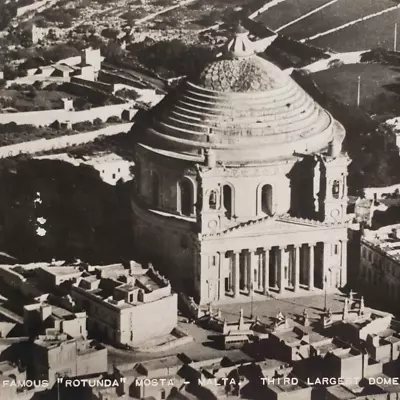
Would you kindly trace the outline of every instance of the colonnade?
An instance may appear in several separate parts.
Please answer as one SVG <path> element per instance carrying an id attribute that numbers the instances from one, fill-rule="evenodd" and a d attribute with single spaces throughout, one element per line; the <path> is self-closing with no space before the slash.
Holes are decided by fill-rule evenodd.
<path id="1" fill-rule="evenodd" d="M 327 257 L 324 255 L 325 247 L 323 242 L 318 247 L 316 243 L 290 245 L 228 251 L 222 259 L 223 264 L 223 270 L 227 271 L 224 284 L 226 295 L 237 297 L 242 294 L 250 294 L 254 292 L 267 294 L 271 291 L 281 293 L 287 290 L 295 292 L 304 289 L 312 291 L 315 287 L 322 288 L 327 284 L 330 269 L 325 270 Z M 340 261 L 338 265 L 345 265 L 346 261 L 345 257 L 347 242 L 342 240 L 337 256 Z M 343 284 L 343 277 L 335 277 L 333 285 Z"/>

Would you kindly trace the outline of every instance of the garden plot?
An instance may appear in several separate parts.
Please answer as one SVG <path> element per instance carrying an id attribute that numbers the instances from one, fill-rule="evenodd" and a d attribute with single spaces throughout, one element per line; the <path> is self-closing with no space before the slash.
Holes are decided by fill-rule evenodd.
<path id="1" fill-rule="evenodd" d="M 387 0 L 338 0 L 336 3 L 332 4 L 309 16 L 283 29 L 281 32 L 282 33 L 296 39 L 301 39 L 310 37 L 316 34 L 321 33 L 372 14 L 377 13 L 398 5 L 398 2 Z"/>
<path id="2" fill-rule="evenodd" d="M 400 21 L 400 9 L 389 12 L 334 32 L 306 42 L 311 45 L 332 50 L 338 52 L 346 52 L 372 49 L 377 48 L 382 48 L 392 50 L 394 42 L 394 25 Z M 397 41 L 400 43 L 400 35 Z"/>

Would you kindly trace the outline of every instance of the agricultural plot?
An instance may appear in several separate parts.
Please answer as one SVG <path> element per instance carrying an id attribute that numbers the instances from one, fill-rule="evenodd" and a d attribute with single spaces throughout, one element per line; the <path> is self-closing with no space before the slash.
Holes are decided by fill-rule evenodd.
<path id="1" fill-rule="evenodd" d="M 394 41 L 394 25 L 400 21 L 400 9 L 395 10 L 356 24 L 340 30 L 307 42 L 311 45 L 339 52 L 343 52 L 363 50 L 368 50 L 376 48 L 382 48 L 392 50 Z M 400 34 L 398 38 L 398 44 L 400 39 Z"/>
<path id="2" fill-rule="evenodd" d="M 79 97 L 57 90 L 37 90 L 33 89 L 24 91 L 20 88 L 17 90 L 11 88 L 9 89 L 4 89 L 0 90 L 0 103 L 2 107 L 10 107 L 20 111 L 48 110 L 53 109 L 59 109 L 63 107 L 63 98 L 71 98 L 75 100 Z"/>
<path id="3" fill-rule="evenodd" d="M 329 2 L 331 0 L 285 0 L 280 3 L 272 7 L 262 14 L 256 18 L 257 21 L 261 21 L 269 28 L 274 30 L 292 21 Z"/>
<path id="4" fill-rule="evenodd" d="M 351 0 L 338 0 L 337 2 L 328 6 L 298 22 L 282 30 L 281 33 L 296 39 L 300 39 L 307 38 L 319 33 L 324 32 L 350 22 L 364 17 L 387 9 L 399 4 L 392 0 Z"/>
<path id="5" fill-rule="evenodd" d="M 387 115 L 400 115 L 400 68 L 377 64 L 352 64 L 330 69 L 312 74 L 312 78 L 320 89 L 328 95 L 343 103 L 354 106 L 357 102 L 357 96 L 358 78 L 360 75 L 360 107 L 370 114 Z"/>

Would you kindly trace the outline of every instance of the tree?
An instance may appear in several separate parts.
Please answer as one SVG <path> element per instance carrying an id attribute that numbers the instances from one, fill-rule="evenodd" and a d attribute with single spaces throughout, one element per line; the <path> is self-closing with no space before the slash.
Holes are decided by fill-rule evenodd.
<path id="1" fill-rule="evenodd" d="M 159 73 L 163 71 L 171 71 L 172 75 L 179 76 L 185 75 L 190 76 L 197 76 L 204 67 L 204 65 L 214 59 L 213 53 L 208 47 L 197 45 L 187 45 L 177 39 L 167 41 L 134 43 L 126 47 L 138 60 L 142 64 L 148 68 Z"/>
<path id="2" fill-rule="evenodd" d="M 101 35 L 104 37 L 111 39 L 117 39 L 118 33 L 119 35 L 119 30 L 112 28 L 106 28 L 102 30 Z"/>
<path id="3" fill-rule="evenodd" d="M 109 60 L 112 61 L 120 59 L 124 53 L 124 51 L 119 44 L 114 41 L 110 41 L 110 42 L 101 46 L 101 52 L 104 57 Z"/>

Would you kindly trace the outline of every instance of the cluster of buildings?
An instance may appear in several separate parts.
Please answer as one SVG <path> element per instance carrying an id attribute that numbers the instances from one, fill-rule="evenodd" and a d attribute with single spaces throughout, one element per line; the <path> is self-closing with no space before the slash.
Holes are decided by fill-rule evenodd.
<path id="1" fill-rule="evenodd" d="M 3 340 L 1 351 L 2 355 L 7 360 L 9 368 L 19 366 L 22 377 L 18 378 L 13 372 L 3 374 L 8 383 L 0 386 L 0 398 L 23 398 L 30 390 L 37 391 L 48 389 L 59 383 L 58 378 L 66 377 L 71 378 L 100 377 L 107 373 L 109 364 L 107 348 L 102 343 L 108 343 L 117 347 L 136 347 L 150 340 L 161 337 L 170 337 L 170 348 L 174 346 L 173 339 L 180 339 L 183 333 L 175 330 L 177 326 L 177 295 L 172 293 L 170 283 L 151 267 L 143 269 L 140 264 L 132 262 L 125 265 L 119 264 L 93 267 L 79 262 L 75 265 L 66 265 L 60 262 L 49 264 L 39 264 L 8 266 L 1 266 L 1 282 L 16 295 L 20 297 L 23 318 L 1 306 L 0 314 L 15 319 L 14 323 L 6 322 L 0 323 Z M 21 381 L 36 381 L 35 387 L 21 387 Z M 11 334 L 17 324 L 23 329 Z M 16 296 L 12 302 L 19 303 Z M 34 287 L 38 290 L 26 289 Z"/>
<path id="2" fill-rule="evenodd" d="M 352 291 L 339 312 L 326 310 L 314 319 L 306 313 L 289 317 L 280 313 L 271 321 L 245 320 L 241 312 L 238 323 L 225 320 L 220 312 L 212 313 L 212 304 L 253 301 L 254 294 L 259 299 L 296 297 L 327 293 L 359 283 L 395 304 L 400 299 L 400 224 L 373 231 L 363 229 L 371 220 L 369 212 L 376 199 L 357 202 L 358 209 L 368 208 L 356 234 L 349 232 L 350 220 L 355 216 L 348 213 L 347 171 L 350 160 L 342 148 L 345 131 L 342 125 L 320 106 L 285 72 L 256 54 L 262 44 L 250 42 L 247 30 L 239 26 L 219 57 L 195 79 L 184 81 L 145 115 L 140 111 L 132 129 L 134 162 L 83 160 L 94 166 L 105 181 L 112 184 L 133 174 L 131 200 L 135 251 L 146 267 L 134 262 L 94 267 L 83 263 L 0 267 L 0 281 L 24 299 L 23 318 L 7 313 L 15 324 L 23 324 L 24 332 L 17 344 L 26 346 L 30 358 L 17 373 L 58 386 L 58 377 L 79 377 L 96 376 L 118 382 L 115 386 L 92 389 L 92 399 L 108 400 L 120 398 L 197 399 L 228 397 L 286 399 L 400 399 L 398 376 L 400 345 L 400 326 L 393 315 L 365 307 L 363 297 L 355 300 Z M 221 334 L 215 346 L 225 346 L 226 354 L 220 357 L 182 354 L 109 367 L 106 345 L 136 350 L 161 337 L 180 340 L 183 332 L 178 331 L 178 298 L 174 290 L 187 293 L 193 304 L 210 307 L 205 316 L 209 329 Z M 101 60 L 99 52 L 87 52 L 79 71 L 86 79 L 95 81 Z M 67 78 L 75 74 L 75 66 L 56 65 L 29 73 Z M 5 375 L 17 381 L 15 364 L 0 365 Z M 354 249 L 360 262 L 354 267 L 348 260 Z M 15 327 L 4 324 L 5 339 Z M 17 395 L 17 388 L 0 397 Z M 229 346 L 242 347 L 246 350 L 227 350 Z M 264 49 L 275 36 L 262 42 Z"/>
<path id="3" fill-rule="evenodd" d="M 78 62 L 76 64 L 74 58 L 68 63 L 60 63 L 42 67 L 34 68 L 28 70 L 28 77 L 45 78 L 57 77 L 59 78 L 68 79 L 74 77 L 80 78 L 89 81 L 95 81 L 101 68 L 101 64 L 103 57 L 101 56 L 100 49 L 93 49 L 89 48 L 83 50 Z"/>
<path id="4" fill-rule="evenodd" d="M 114 368 L 111 375 L 121 383 L 118 387 L 94 390 L 95 399 L 105 398 L 114 399 L 121 398 L 125 395 L 137 398 L 217 399 L 231 396 L 235 398 L 308 399 L 396 399 L 400 394 L 397 374 L 400 350 L 400 326 L 392 315 L 365 307 L 360 300 L 352 295 L 344 300 L 343 311 L 323 313 L 317 318 L 308 317 L 307 313 L 289 318 L 279 314 L 271 323 L 263 323 L 259 320 L 243 324 L 241 315 L 234 335 L 252 334 L 256 337 L 261 325 L 268 333 L 249 344 L 249 351 L 234 350 L 223 356 L 208 358 L 200 354 L 194 358 L 184 353 Z"/>

